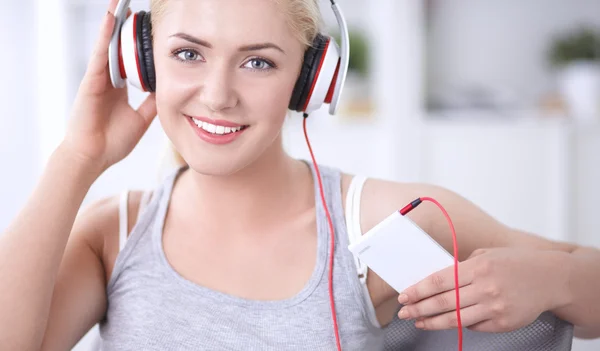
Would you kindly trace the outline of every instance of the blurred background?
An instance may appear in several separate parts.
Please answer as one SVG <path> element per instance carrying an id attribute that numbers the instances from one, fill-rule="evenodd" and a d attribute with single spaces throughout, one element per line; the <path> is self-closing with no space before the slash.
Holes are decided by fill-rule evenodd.
<path id="1" fill-rule="evenodd" d="M 600 68 L 600 0 L 339 0 L 351 28 L 351 66 L 339 115 L 329 117 L 325 108 L 312 115 L 307 124 L 318 162 L 339 167 L 348 172 L 401 181 L 434 183 L 457 191 L 506 224 L 553 239 L 600 247 L 600 205 L 595 201 L 600 195 Z M 73 99 L 87 64 L 108 0 L 3 0 L 0 20 L 4 29 L 0 34 L 0 70 L 0 105 L 3 112 L 0 118 L 0 228 L 5 228 L 21 208 L 38 179 L 48 157 L 62 137 Z M 172 166 L 166 151 L 167 141 L 157 120 L 127 159 L 107 171 L 92 187 L 84 204 L 129 189 L 147 189 L 155 186 Z M 284 130 L 286 147 L 292 155 L 310 159 L 302 134 L 300 116 L 293 116 Z M 326 1 L 322 1 L 326 27 L 337 36 L 335 20 Z M 600 350 L 600 342 L 574 340 L 574 351 Z M 132 105 L 138 105 L 145 96 L 132 88 L 129 95 Z M 87 336 L 75 350 L 88 350 L 92 336 Z M 147 9 L 147 1 L 132 1 L 133 10 Z"/>

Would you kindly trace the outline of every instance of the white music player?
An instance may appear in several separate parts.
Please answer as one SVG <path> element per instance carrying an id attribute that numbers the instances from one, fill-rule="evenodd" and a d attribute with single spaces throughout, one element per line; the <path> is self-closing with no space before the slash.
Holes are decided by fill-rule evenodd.
<path id="1" fill-rule="evenodd" d="M 433 273 L 454 264 L 453 256 L 448 252 L 408 217 L 401 215 L 397 210 L 374 227 L 349 246 L 349 250 L 373 271 L 398 292 L 402 291 Z"/>

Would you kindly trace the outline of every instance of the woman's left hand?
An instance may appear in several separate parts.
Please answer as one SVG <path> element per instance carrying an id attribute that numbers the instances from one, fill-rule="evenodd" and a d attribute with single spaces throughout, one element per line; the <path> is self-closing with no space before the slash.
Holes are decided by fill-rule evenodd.
<path id="1" fill-rule="evenodd" d="M 568 270 L 567 266 L 568 254 L 563 252 L 508 248 L 477 249 L 467 260 L 459 263 L 459 287 L 462 326 L 472 330 L 488 332 L 506 332 L 521 328 L 535 321 L 542 312 L 560 307 L 568 302 Z M 407 289 L 398 297 L 398 301 L 404 305 L 398 315 L 402 319 L 416 319 L 415 327 L 429 330 L 457 328 L 456 302 L 454 274 L 454 265 L 433 274 Z"/>

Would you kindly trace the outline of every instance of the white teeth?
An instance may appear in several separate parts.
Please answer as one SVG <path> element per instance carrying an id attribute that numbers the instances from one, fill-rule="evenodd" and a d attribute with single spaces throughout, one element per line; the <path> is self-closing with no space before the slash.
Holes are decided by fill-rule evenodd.
<path id="1" fill-rule="evenodd" d="M 198 127 L 203 129 L 209 132 L 209 133 L 218 134 L 220 135 L 227 134 L 239 131 L 243 128 L 241 127 L 228 127 L 220 126 L 196 120 L 197 119 L 192 118 L 192 120 Z"/>

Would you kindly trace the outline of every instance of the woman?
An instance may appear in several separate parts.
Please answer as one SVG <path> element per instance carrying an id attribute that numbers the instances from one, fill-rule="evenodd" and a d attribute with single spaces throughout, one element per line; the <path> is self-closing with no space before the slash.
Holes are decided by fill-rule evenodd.
<path id="1" fill-rule="evenodd" d="M 0 238 L 0 280 L 6 282 L 0 294 L 0 344 L 12 350 L 67 350 L 99 321 L 105 349 L 165 350 L 170 349 L 334 349 L 337 343 L 330 308 L 327 272 L 329 227 L 321 204 L 315 167 L 285 155 L 281 142 L 281 130 L 306 47 L 318 31 L 319 13 L 314 0 L 262 0 L 234 2 L 217 0 L 187 1 L 151 1 L 157 88 L 136 111 L 128 105 L 126 91 L 111 87 L 108 70 L 108 50 L 117 2 L 112 0 L 102 25 L 100 37 L 78 93 L 66 137 L 53 155 L 26 206 Z M 600 336 L 600 306 L 595 300 L 600 294 L 600 255 L 597 250 L 547 240 L 503 226 L 461 197 L 438 187 L 373 180 L 364 184 L 361 219 L 363 233 L 419 195 L 428 194 L 443 203 L 454 221 L 460 246 L 461 311 L 463 326 L 482 331 L 508 331 L 529 324 L 547 309 L 576 325 L 579 336 Z M 333 287 L 339 339 L 343 349 L 372 350 L 381 347 L 382 328 L 396 315 L 398 303 L 405 304 L 398 317 L 415 320 L 417 328 L 440 329 L 456 327 L 452 269 L 443 270 L 399 294 L 376 275 L 368 273 L 367 291 L 363 291 L 347 243 L 344 214 L 345 197 L 353 177 L 322 165 L 320 174 L 335 233 Z M 133 192 L 120 215 L 119 196 L 102 200 L 76 216 L 86 192 L 101 173 L 130 153 L 157 113 L 164 130 L 187 165 L 166 179 L 152 194 L 152 199 L 138 216 L 142 194 Z M 409 216 L 447 250 L 452 253 L 451 234 L 438 208 L 424 204 Z M 198 137 L 202 115 L 217 125 L 244 128 L 230 143 L 214 143 Z M 119 219 L 128 218 L 121 232 L 130 233 L 125 246 L 120 250 Z M 272 44 L 245 50 L 239 48 L 267 42 Z"/>

